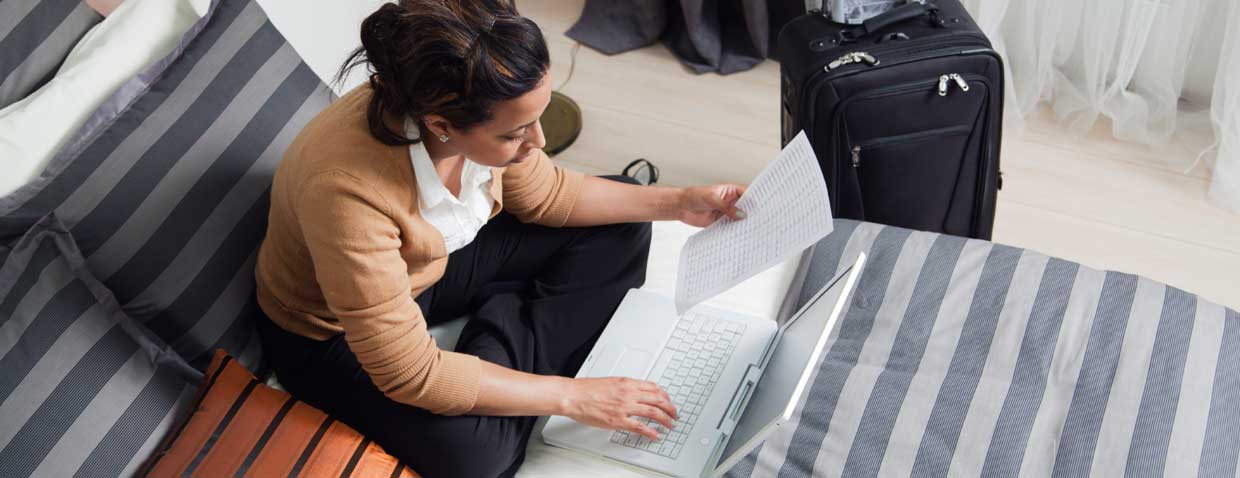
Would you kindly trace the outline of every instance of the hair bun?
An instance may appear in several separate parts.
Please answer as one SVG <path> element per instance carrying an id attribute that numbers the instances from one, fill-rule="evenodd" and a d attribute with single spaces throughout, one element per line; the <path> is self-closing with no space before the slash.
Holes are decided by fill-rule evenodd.
<path id="1" fill-rule="evenodd" d="M 396 37 L 402 27 L 402 10 L 399 5 L 392 3 L 387 3 L 363 20 L 361 27 L 361 48 L 365 50 L 368 61 L 375 71 L 386 70 L 388 65 L 394 64 L 391 53 L 392 39 Z"/>
<path id="2" fill-rule="evenodd" d="M 369 81 L 372 92 L 367 118 L 373 136 L 385 143 L 394 145 L 418 142 L 405 137 L 403 127 L 388 124 L 392 118 L 420 118 L 428 114 L 437 114 L 449 120 L 455 128 L 466 129 L 492 119 L 493 104 L 523 95 L 538 86 L 549 67 L 549 54 L 540 28 L 531 21 L 518 15 L 511 2 L 503 0 L 401 0 L 397 3 L 385 3 L 363 21 L 360 28 L 361 46 L 352 53 L 337 75 L 338 83 L 354 67 L 367 63 L 370 71 Z"/>

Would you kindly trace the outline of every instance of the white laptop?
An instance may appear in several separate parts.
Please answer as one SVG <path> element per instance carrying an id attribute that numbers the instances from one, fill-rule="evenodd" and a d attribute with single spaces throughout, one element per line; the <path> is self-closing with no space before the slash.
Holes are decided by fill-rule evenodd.
<path id="1" fill-rule="evenodd" d="M 561 416 L 551 416 L 543 430 L 543 439 L 549 444 L 593 454 L 676 477 L 720 476 L 765 440 L 770 433 L 788 421 L 807 390 L 809 379 L 838 320 L 843 314 L 867 258 L 862 253 L 855 263 L 831 280 L 781 326 L 774 321 L 699 304 L 678 318 L 672 298 L 639 289 L 629 291 L 576 377 L 624 376 L 655 381 L 670 395 L 679 415 L 671 431 L 652 421 L 638 418 L 660 432 L 661 439 L 654 442 L 637 434 L 590 427 Z"/>

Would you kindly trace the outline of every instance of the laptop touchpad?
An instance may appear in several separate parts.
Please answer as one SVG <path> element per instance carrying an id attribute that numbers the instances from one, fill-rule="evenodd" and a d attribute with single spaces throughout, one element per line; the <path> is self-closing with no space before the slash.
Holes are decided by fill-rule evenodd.
<path id="1" fill-rule="evenodd" d="M 645 378 L 654 359 L 654 355 L 649 351 L 637 348 L 625 347 L 613 367 L 610 375 L 618 377 Z"/>

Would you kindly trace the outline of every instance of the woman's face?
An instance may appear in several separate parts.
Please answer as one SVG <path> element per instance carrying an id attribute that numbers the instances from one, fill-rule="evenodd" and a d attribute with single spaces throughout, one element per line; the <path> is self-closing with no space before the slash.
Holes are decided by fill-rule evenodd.
<path id="1" fill-rule="evenodd" d="M 531 158 L 535 150 L 545 147 L 545 138 L 538 120 L 548 105 L 551 98 L 550 73 L 546 73 L 535 88 L 522 96 L 494 104 L 492 120 L 464 130 L 457 129 L 441 117 L 430 115 L 426 118 L 427 127 L 437 136 L 441 130 L 450 138 L 443 145 L 477 163 L 491 167 L 505 167 Z M 427 140 L 438 142 L 438 137 Z"/>

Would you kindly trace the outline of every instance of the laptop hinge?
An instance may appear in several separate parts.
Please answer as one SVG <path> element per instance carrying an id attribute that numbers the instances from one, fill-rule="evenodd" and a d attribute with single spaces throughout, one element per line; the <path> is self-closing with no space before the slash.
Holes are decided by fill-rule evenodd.
<path id="1" fill-rule="evenodd" d="M 740 384 L 736 389 L 717 425 L 716 429 L 730 434 L 739 420 L 749 400 L 753 395 L 755 391 L 762 373 L 762 369 L 755 365 L 749 365 L 746 371 L 744 378 Z"/>
<path id="2" fill-rule="evenodd" d="M 716 468 L 727 443 L 730 437 L 730 433 L 718 432 L 719 436 L 715 440 L 715 445 L 708 459 L 705 467 L 700 474 L 702 476 L 711 476 Z"/>
<path id="3" fill-rule="evenodd" d="M 775 347 L 783 333 L 783 328 L 777 330 L 775 334 L 769 339 L 759 360 L 756 366 L 760 368 L 765 368 L 773 355 Z"/>

